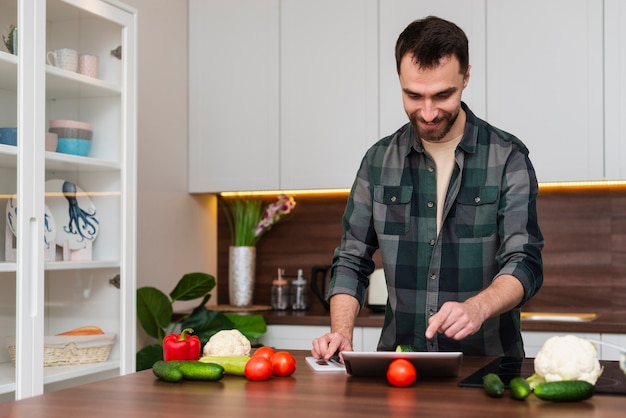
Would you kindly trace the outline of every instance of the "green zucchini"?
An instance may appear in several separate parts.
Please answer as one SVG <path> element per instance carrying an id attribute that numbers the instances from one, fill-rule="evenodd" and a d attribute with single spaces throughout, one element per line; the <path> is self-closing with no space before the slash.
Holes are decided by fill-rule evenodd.
<path id="1" fill-rule="evenodd" d="M 509 381 L 509 386 L 511 393 L 511 395 L 514 399 L 523 400 L 530 395 L 531 389 L 529 384 L 525 378 L 519 377 L 515 377 Z"/>
<path id="2" fill-rule="evenodd" d="M 154 363 L 152 367 L 153 374 L 159 379 L 168 382 L 177 382 L 183 379 L 183 374 L 176 365 L 161 360 Z"/>
<path id="3" fill-rule="evenodd" d="M 576 380 L 571 380 L 569 381 L 562 381 L 541 383 L 534 388 L 535 395 L 540 399 L 548 401 L 563 402 L 572 402 L 585 400 L 593 396 L 595 390 L 595 386 L 586 381 Z"/>
<path id="4" fill-rule="evenodd" d="M 483 385 L 484 389 L 488 396 L 492 397 L 497 398 L 501 397 L 505 390 L 505 386 L 502 380 L 496 373 L 490 373 L 483 377 Z"/>
<path id="5" fill-rule="evenodd" d="M 245 376 L 244 370 L 246 364 L 250 358 L 249 356 L 202 356 L 199 361 L 203 363 L 212 363 L 217 364 L 224 368 L 226 374 L 240 376 Z"/>

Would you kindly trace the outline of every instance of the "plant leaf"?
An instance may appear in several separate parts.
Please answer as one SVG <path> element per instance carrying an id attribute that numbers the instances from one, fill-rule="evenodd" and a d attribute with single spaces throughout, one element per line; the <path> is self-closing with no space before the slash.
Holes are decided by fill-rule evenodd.
<path id="1" fill-rule="evenodd" d="M 153 344 L 148 346 L 144 347 L 136 353 L 136 371 L 146 370 L 152 368 L 152 367 L 156 361 L 163 360 L 163 347 L 158 344 Z"/>
<path id="2" fill-rule="evenodd" d="M 146 333 L 150 336 L 160 340 L 164 337 L 164 329 L 172 322 L 172 305 L 168 297 L 161 291 L 153 287 L 142 287 L 137 290 L 137 313 L 138 319 Z"/>
<path id="3" fill-rule="evenodd" d="M 186 274 L 181 278 L 176 286 L 170 293 L 171 301 L 185 301 L 203 297 L 213 289 L 216 283 L 214 276 L 204 273 L 197 272 L 195 273 L 190 273 Z"/>
<path id="4" fill-rule="evenodd" d="M 230 314 L 226 313 L 225 315 L 244 336 L 251 340 L 259 337 L 267 331 L 266 323 L 262 315 L 246 315 Z"/>
<path id="5" fill-rule="evenodd" d="M 190 316 L 181 324 L 181 328 L 192 328 L 194 331 L 194 335 L 199 337 L 203 346 L 214 334 L 221 330 L 235 328 L 234 324 L 229 320 L 227 316 L 220 312 L 211 310 L 202 307 L 194 310 Z"/>

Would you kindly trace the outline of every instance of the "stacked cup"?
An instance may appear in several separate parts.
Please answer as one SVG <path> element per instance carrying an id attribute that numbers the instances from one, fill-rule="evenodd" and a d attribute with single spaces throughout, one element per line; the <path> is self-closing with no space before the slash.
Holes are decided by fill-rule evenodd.
<path id="1" fill-rule="evenodd" d="M 51 120 L 49 124 L 49 132 L 58 135 L 56 151 L 60 153 L 70 154 L 82 156 L 88 156 L 91 149 L 92 138 L 93 134 L 93 129 L 91 124 L 84 122 L 69 120 Z"/>

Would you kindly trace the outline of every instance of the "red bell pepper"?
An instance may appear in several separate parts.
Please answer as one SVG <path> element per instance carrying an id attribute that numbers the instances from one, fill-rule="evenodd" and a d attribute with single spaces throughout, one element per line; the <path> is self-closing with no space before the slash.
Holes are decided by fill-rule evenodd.
<path id="1" fill-rule="evenodd" d="M 163 340 L 163 355 L 165 361 L 176 360 L 198 360 L 200 357 L 201 344 L 200 339 L 196 336 L 191 336 L 187 333 L 193 333 L 193 329 L 189 328 L 184 328 L 180 334 L 171 334 L 166 336 Z"/>

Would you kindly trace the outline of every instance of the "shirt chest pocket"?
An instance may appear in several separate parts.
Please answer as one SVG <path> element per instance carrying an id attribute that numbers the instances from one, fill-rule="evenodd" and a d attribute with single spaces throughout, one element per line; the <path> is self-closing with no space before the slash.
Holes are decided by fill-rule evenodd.
<path id="1" fill-rule="evenodd" d="M 411 207 L 411 199 L 413 190 L 413 186 L 392 186 L 374 185 L 373 216 L 374 228 L 379 234 L 398 235 L 406 234 L 409 230 Z"/>
<path id="2" fill-rule="evenodd" d="M 473 238 L 486 237 L 495 233 L 497 229 L 497 216 L 499 189 L 497 186 L 485 186 L 481 187 L 471 187 L 463 188 L 459 193 L 456 200 L 456 214 L 455 218 L 457 235 L 461 238 Z"/>

